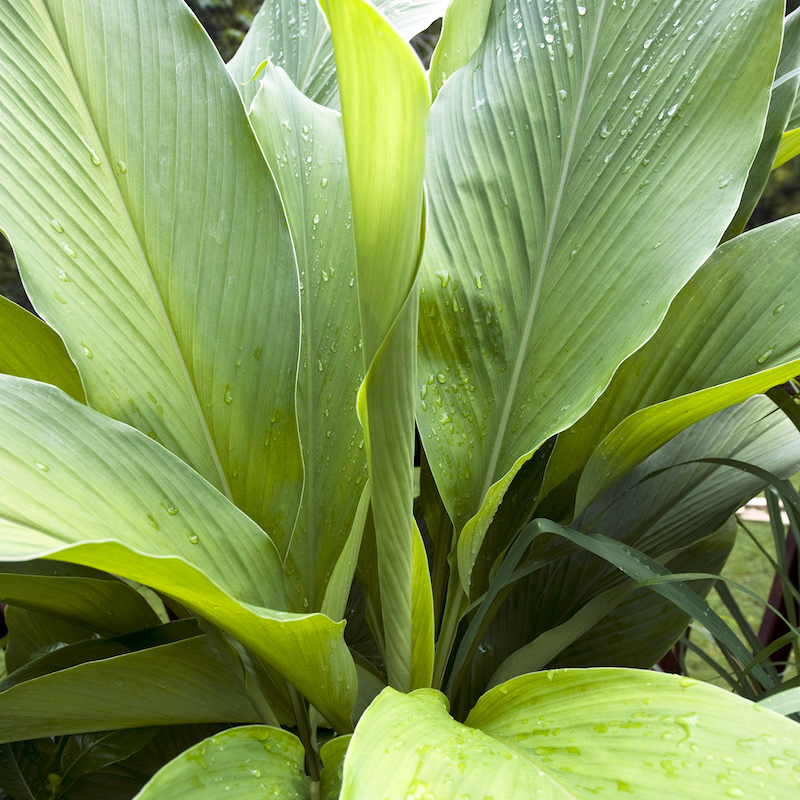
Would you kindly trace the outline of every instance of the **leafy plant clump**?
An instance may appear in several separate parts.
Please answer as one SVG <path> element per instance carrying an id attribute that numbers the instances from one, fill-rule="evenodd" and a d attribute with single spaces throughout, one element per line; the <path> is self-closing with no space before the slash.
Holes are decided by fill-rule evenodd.
<path id="1" fill-rule="evenodd" d="M 741 233 L 776 161 L 790 157 L 797 137 L 800 19 L 776 0 L 629 0 L 498 2 L 483 0 L 268 0 L 227 66 L 183 0 L 0 0 L 0 218 L 37 317 L 0 300 L 0 598 L 6 607 L 0 706 L 0 785 L 8 798 L 440 798 L 587 798 L 605 792 L 642 797 L 784 797 L 800 787 L 800 734 L 791 703 L 775 703 L 783 676 L 711 610 L 704 600 L 733 545 L 732 513 L 743 501 L 800 469 L 800 433 L 762 393 L 800 373 L 800 216 Z M 734 693 L 650 668 L 673 646 L 692 617 L 705 626 L 741 676 Z M 443 15 L 441 36 L 427 74 L 407 41 Z"/>

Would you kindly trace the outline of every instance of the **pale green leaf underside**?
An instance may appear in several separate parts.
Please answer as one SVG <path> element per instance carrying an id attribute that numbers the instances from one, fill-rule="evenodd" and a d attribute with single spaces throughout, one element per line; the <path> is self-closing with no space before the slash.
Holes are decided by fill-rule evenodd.
<path id="1" fill-rule="evenodd" d="M 319 614 L 303 616 L 284 613 L 283 568 L 275 546 L 261 529 L 182 461 L 140 433 L 76 403 L 48 385 L 0 376 L 0 425 L 5 433 L 0 449 L 0 472 L 6 476 L 0 488 L 0 558 L 7 561 L 49 557 L 94 567 L 140 581 L 172 597 L 236 637 L 307 694 L 331 722 L 346 728 L 356 689 L 353 664 L 343 640 L 342 626 Z M 327 671 L 328 681 L 319 683 L 319 671 Z"/>
<path id="2" fill-rule="evenodd" d="M 466 585 L 486 527 L 513 475 L 542 442 L 583 415 L 606 386 L 618 364 L 653 334 L 674 295 L 711 252 L 735 209 L 760 138 L 780 43 L 782 5 L 771 1 L 682 7 L 661 3 L 620 4 L 602 0 L 594 4 L 545 6 L 540 2 L 492 8 L 484 40 L 467 65 L 449 78 L 432 107 L 427 181 L 430 212 L 422 273 L 418 423 L 434 476 L 461 537 L 458 562 Z M 727 147 L 709 147 L 717 131 Z M 725 136 L 733 124 L 737 137 Z M 742 80 L 729 81 L 735 70 Z"/>
<path id="3" fill-rule="evenodd" d="M 800 759 L 800 729 L 792 722 L 716 688 L 671 675 L 621 669 L 557 670 L 523 676 L 493 689 L 481 698 L 462 726 L 448 715 L 445 697 L 430 689 L 404 695 L 387 688 L 373 703 L 358 724 L 345 760 L 342 800 L 404 800 L 409 797 L 478 797 L 582 800 L 600 793 L 662 799 L 667 788 L 671 796 L 686 798 L 779 796 L 800 787 L 800 774 L 793 769 Z"/>
<path id="4" fill-rule="evenodd" d="M 702 800 L 712 797 L 777 797 L 800 789 L 800 726 L 718 688 L 673 675 L 610 668 L 582 670 L 559 670 L 522 676 L 484 694 L 465 722 L 512 744 L 545 771 L 560 791 L 550 796 L 588 798 L 600 792 L 662 800 L 666 786 L 671 797 Z"/>
<path id="5" fill-rule="evenodd" d="M 366 440 L 388 675 L 391 684 L 408 691 L 428 668 L 430 653 L 428 636 L 414 637 L 414 613 L 424 616 L 430 607 L 414 609 L 413 574 L 413 508 L 414 388 L 418 302 L 416 280 L 422 223 L 424 159 L 430 94 L 421 65 L 413 51 L 374 8 L 361 0 L 327 0 L 325 10 L 332 29 L 341 97 L 357 261 L 357 282 L 366 375 L 358 396 L 358 412 Z"/>
<path id="6" fill-rule="evenodd" d="M 342 116 L 306 98 L 292 83 L 282 69 L 268 64 L 260 74 L 260 89 L 251 106 L 250 119 L 280 191 L 295 246 L 300 279 L 302 335 L 297 391 L 297 413 L 305 470 L 303 498 L 289 553 L 289 603 L 294 610 L 320 610 L 328 579 L 351 527 L 366 477 L 366 464 L 361 427 L 356 414 L 356 397 L 364 372 L 357 298 L 355 253 Z"/>
<path id="7" fill-rule="evenodd" d="M 800 366 L 800 285 L 794 261 L 800 242 L 800 216 L 794 216 L 740 236 L 719 248 L 676 298 L 656 335 L 621 366 L 604 394 L 586 416 L 561 437 L 548 467 L 545 491 L 564 480 L 581 474 L 577 502 L 578 512 L 625 473 L 677 433 L 702 418 L 795 376 Z"/>
<path id="8" fill-rule="evenodd" d="M 36 738 L 102 730 L 199 722 L 243 722 L 256 720 L 256 714 L 234 676 L 204 636 L 196 636 L 174 642 L 79 664 L 6 687 L 15 678 L 13 673 L 0 686 L 0 742 L 19 740 L 21 733 L 30 738 Z"/>
<path id="9" fill-rule="evenodd" d="M 299 337 L 299 307 L 295 261 L 279 195 L 250 127 L 235 85 L 206 34 L 181 0 L 1 0 L 0 13 L 0 223 L 12 241 L 29 294 L 39 314 L 59 332 L 77 365 L 91 406 L 158 438 L 274 534 L 279 543 L 290 535 L 303 485 L 293 397 Z"/>
<path id="10" fill-rule="evenodd" d="M 85 402 L 85 397 L 78 373 L 58 335 L 43 321 L 4 297 L 0 297 L 0 372 L 49 383 L 59 387 L 78 401 Z"/>
<path id="11" fill-rule="evenodd" d="M 251 80 L 262 63 L 267 60 L 285 70 L 292 81 L 306 96 L 318 103 L 334 108 L 340 107 L 333 47 L 329 28 L 316 0 L 266 0 L 259 11 L 241 45 L 227 66 L 237 83 L 246 106 L 250 105 L 258 89 L 258 83 Z M 447 0 L 376 0 L 373 4 L 404 39 L 408 40 L 443 15 L 448 4 Z"/>

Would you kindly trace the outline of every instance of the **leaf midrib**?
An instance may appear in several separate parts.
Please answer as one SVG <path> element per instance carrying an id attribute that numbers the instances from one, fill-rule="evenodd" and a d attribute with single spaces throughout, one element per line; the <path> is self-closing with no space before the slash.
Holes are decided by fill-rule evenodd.
<path id="1" fill-rule="evenodd" d="M 558 187 L 548 227 L 538 273 L 522 337 L 515 361 L 494 444 L 486 471 L 486 476 L 480 498 L 482 503 L 494 481 L 494 476 L 516 394 L 522 369 L 540 298 L 542 284 L 549 257 L 574 148 L 578 128 L 605 10 L 606 0 L 600 0 L 598 15 L 587 58 L 568 142 L 566 149 Z"/>
<path id="2" fill-rule="evenodd" d="M 219 479 L 219 486 L 228 499 L 233 501 L 232 493 L 200 402 L 196 387 L 190 374 L 178 342 L 172 322 L 156 283 L 152 268 L 142 246 L 141 238 L 122 195 L 119 183 L 111 167 L 106 146 L 99 132 L 87 102 L 81 90 L 66 49 L 59 35 L 49 6 L 46 2 L 42 2 L 53 37 L 58 44 L 62 59 L 85 118 L 89 122 L 94 138 L 101 150 L 102 165 L 115 191 L 123 217 L 127 224 L 150 285 L 168 337 L 173 347 L 189 397 L 194 408 Z"/>

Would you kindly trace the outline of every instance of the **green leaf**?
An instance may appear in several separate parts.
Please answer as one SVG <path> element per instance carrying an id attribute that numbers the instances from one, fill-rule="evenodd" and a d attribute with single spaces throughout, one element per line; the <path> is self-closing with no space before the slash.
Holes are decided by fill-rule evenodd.
<path id="1" fill-rule="evenodd" d="M 774 169 L 800 154 L 800 128 L 796 128 L 785 132 L 781 138 L 772 167 Z"/>
<path id="2" fill-rule="evenodd" d="M 800 73 L 779 83 L 782 78 L 800 67 L 800 8 L 784 19 L 784 34 L 781 55 L 776 71 L 775 80 L 762 142 L 750 171 L 740 205 L 724 236 L 723 241 L 741 233 L 762 195 L 771 171 L 785 154 L 784 135 L 791 114 L 800 80 Z M 781 163 L 789 159 L 788 155 Z"/>
<path id="3" fill-rule="evenodd" d="M 397 35 L 375 9 L 360 0 L 330 0 L 323 5 L 332 29 L 341 96 L 357 262 L 357 280 L 366 376 L 358 395 L 358 413 L 365 432 L 377 550 L 377 559 L 389 679 L 391 684 L 409 690 L 420 675 L 414 665 L 427 656 L 414 653 L 415 642 L 428 640 L 414 638 L 413 578 L 414 418 L 414 386 L 418 301 L 416 278 L 421 247 L 424 161 L 429 94 L 422 66 L 411 48 Z"/>
<path id="4" fill-rule="evenodd" d="M 256 721 L 257 717 L 242 688 L 219 655 L 195 626 L 172 623 L 143 635 L 85 642 L 65 647 L 39 658 L 7 677 L 0 685 L 0 740 L 7 742 L 18 738 L 21 732 L 31 738 L 123 728 L 194 722 Z"/>
<path id="5" fill-rule="evenodd" d="M 71 736 L 62 751 L 60 763 L 61 791 L 65 791 L 81 778 L 90 773 L 98 771 L 107 766 L 124 760 L 140 750 L 154 738 L 158 730 L 154 727 L 118 731 L 111 731 Z"/>
<path id="6" fill-rule="evenodd" d="M 426 687 L 431 685 L 433 674 L 435 637 L 432 586 L 427 554 L 422 537 L 415 520 L 414 524 L 412 566 L 412 642 L 411 685 L 415 687 Z"/>
<path id="7" fill-rule="evenodd" d="M 466 67 L 451 75 L 432 107 L 427 181 L 430 215 L 422 272 L 418 424 L 434 476 L 460 537 L 458 567 L 466 589 L 488 524 L 515 474 L 547 438 L 573 424 L 593 405 L 621 362 L 653 335 L 675 294 L 713 250 L 735 210 L 761 137 L 780 40 L 783 4 L 769 0 L 745 4 L 724 0 L 711 7 L 600 2 L 551 6 L 539 1 L 513 8 L 493 5 L 484 39 Z M 726 147 L 707 146 L 716 135 Z"/>
<path id="8" fill-rule="evenodd" d="M 759 705 L 781 714 L 787 715 L 800 712 L 800 687 L 794 687 L 777 692 L 759 700 Z"/>
<path id="9" fill-rule="evenodd" d="M 38 745 L 35 741 L 20 741 L 0 745 L 0 789 L 6 792 L 16 800 L 45 800 L 49 794 L 44 780 L 42 760 Z"/>
<path id="10" fill-rule="evenodd" d="M 334 737 L 321 747 L 320 754 L 323 764 L 323 769 L 321 779 L 321 800 L 339 800 L 342 785 L 344 760 L 352 735 Z"/>
<path id="11" fill-rule="evenodd" d="M 296 0 L 266 0 L 261 7 L 241 45 L 227 66 L 239 86 L 245 105 L 249 107 L 258 89 L 258 83 L 251 80 L 265 60 L 284 69 L 294 84 L 308 97 L 318 103 L 334 108 L 339 108 L 339 94 L 331 35 L 322 12 L 314 0 L 297 4 Z M 449 0 L 375 0 L 374 5 L 402 37 L 407 40 L 429 27 L 432 22 L 443 15 Z"/>
<path id="12" fill-rule="evenodd" d="M 214 800 L 222 796 L 231 800 L 254 800 L 271 795 L 286 800 L 294 799 L 311 800 L 310 781 L 304 771 L 305 754 L 300 740 L 290 732 L 278 728 L 253 725 L 224 731 L 202 741 L 161 768 L 136 796 L 135 800 L 179 797 L 188 800 Z"/>
<path id="13" fill-rule="evenodd" d="M 558 670 L 522 676 L 490 691 L 481 698 L 463 725 L 448 716 L 446 698 L 431 689 L 404 695 L 387 688 L 365 713 L 357 727 L 346 756 L 341 800 L 404 800 L 408 797 L 495 797 L 558 798 L 582 800 L 600 793 L 662 799 L 666 790 L 672 796 L 684 798 L 779 796 L 800 788 L 800 775 L 793 769 L 800 758 L 800 728 L 792 722 L 727 692 L 677 676 L 624 669 L 592 669 L 588 670 Z"/>
<path id="14" fill-rule="evenodd" d="M 0 564 L 0 602 L 35 611 L 68 621 L 105 635 L 126 633 L 159 624 L 159 617 L 142 595 L 132 587 L 112 577 L 96 573 L 96 577 L 72 576 L 69 567 L 52 562 L 33 562 Z"/>
<path id="15" fill-rule="evenodd" d="M 40 319 L 4 297 L 0 297 L 0 372 L 41 381 L 57 386 L 80 402 L 85 402 L 85 396 L 78 373 L 58 335 Z"/>
<path id="16" fill-rule="evenodd" d="M 432 94 L 434 99 L 449 76 L 468 62 L 484 37 L 491 5 L 490 0 L 453 0 L 448 6 L 443 20 L 441 34 L 432 57 L 429 76 Z"/>
<path id="17" fill-rule="evenodd" d="M 328 579 L 350 531 L 366 478 L 366 462 L 362 432 L 356 413 L 356 396 L 365 372 L 360 350 L 361 334 L 357 299 L 355 251 L 342 115 L 309 101 L 291 82 L 284 71 L 268 63 L 261 74 L 261 87 L 253 102 L 249 116 L 280 191 L 295 246 L 301 286 L 302 339 L 297 394 L 298 422 L 305 469 L 305 491 L 288 555 L 288 573 L 295 578 L 287 588 L 293 610 L 320 610 Z"/>
<path id="18" fill-rule="evenodd" d="M 278 192 L 252 131 L 233 80 L 198 22 L 181 0 L 19 0 L 3 0 L 0 30 L 0 186 L 0 224 L 14 246 L 23 280 L 37 312 L 60 334 L 81 375 L 89 405 L 158 439 L 275 535 L 276 543 L 288 542 L 302 491 L 302 462 L 297 439 L 294 393 L 300 327 L 296 263 Z"/>
<path id="19" fill-rule="evenodd" d="M 620 367 L 606 391 L 587 415 L 562 436 L 549 463 L 544 492 L 565 480 L 574 485 L 580 475 L 576 504 L 578 513 L 624 474 L 676 434 L 698 420 L 795 376 L 800 365 L 800 283 L 791 262 L 800 244 L 800 217 L 794 216 L 743 235 L 719 248 L 676 298 L 659 330 L 643 347 Z"/>
<path id="20" fill-rule="evenodd" d="M 600 792 L 662 799 L 667 786 L 669 795 L 684 798 L 780 796 L 800 789 L 800 775 L 795 768 L 800 760 L 800 726 L 720 689 L 678 676 L 621 669 L 592 669 L 588 670 L 558 670 L 522 676 L 493 689 L 481 698 L 464 723 L 511 744 L 545 772 L 554 794 L 543 796 L 589 798 Z"/>
<path id="21" fill-rule="evenodd" d="M 0 488 L 0 553 L 5 561 L 47 557 L 95 567 L 147 584 L 193 610 L 234 637 L 304 692 L 334 726 L 347 730 L 356 689 L 353 664 L 343 640 L 343 623 L 335 623 L 321 614 L 299 615 L 283 612 L 283 569 L 276 549 L 268 535 L 186 464 L 140 433 L 76 403 L 51 386 L 0 375 L 0 424 L 5 434 L 0 446 L 0 473 L 6 476 Z M 322 683 L 317 678 L 322 671 L 329 677 Z"/>

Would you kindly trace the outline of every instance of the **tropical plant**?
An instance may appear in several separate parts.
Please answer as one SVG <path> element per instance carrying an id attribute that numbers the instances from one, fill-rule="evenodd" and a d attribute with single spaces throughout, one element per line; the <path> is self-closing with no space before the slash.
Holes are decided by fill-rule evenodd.
<path id="1" fill-rule="evenodd" d="M 800 217 L 737 235 L 775 159 L 800 82 L 796 16 L 785 23 L 778 0 L 533 2 L 390 0 L 267 1 L 227 67 L 182 0 L 0 0 L 0 219 L 38 317 L 0 301 L 0 598 L 8 606 L 0 712 L 0 783 L 9 798 L 315 797 L 342 798 L 586 797 L 604 791 L 654 797 L 779 797 L 800 786 L 800 727 L 756 702 L 780 681 L 703 601 L 732 546 L 731 513 L 770 481 L 800 469 L 800 436 L 760 393 L 800 373 Z M 748 672 L 747 697 L 650 669 L 695 617 Z M 427 77 L 406 40 L 444 13 L 442 33 Z M 415 469 L 415 419 L 422 448 Z"/>

